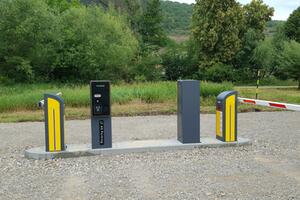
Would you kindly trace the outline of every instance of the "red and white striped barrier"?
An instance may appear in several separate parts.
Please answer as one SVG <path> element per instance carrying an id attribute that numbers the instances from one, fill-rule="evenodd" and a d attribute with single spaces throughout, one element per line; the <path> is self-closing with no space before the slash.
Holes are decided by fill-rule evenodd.
<path id="1" fill-rule="evenodd" d="M 250 99 L 246 98 L 242 98 L 238 97 L 239 102 L 248 104 L 264 106 L 276 108 L 287 109 L 287 110 L 300 111 L 300 105 L 292 104 L 283 103 L 267 101 L 263 100 Z"/>

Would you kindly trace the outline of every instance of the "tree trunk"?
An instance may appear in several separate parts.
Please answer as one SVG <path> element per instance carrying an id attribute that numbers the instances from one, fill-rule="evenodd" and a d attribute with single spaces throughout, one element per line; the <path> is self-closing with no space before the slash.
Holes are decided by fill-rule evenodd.
<path id="1" fill-rule="evenodd" d="M 300 90 L 300 79 L 299 77 L 298 84 L 298 90 Z"/>

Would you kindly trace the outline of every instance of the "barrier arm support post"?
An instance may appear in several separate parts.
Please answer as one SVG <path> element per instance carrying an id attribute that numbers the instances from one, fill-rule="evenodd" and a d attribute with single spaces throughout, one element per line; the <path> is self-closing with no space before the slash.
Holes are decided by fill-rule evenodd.
<path id="1" fill-rule="evenodd" d="M 45 126 L 45 151 L 48 152 L 58 152 L 66 150 L 65 142 L 64 125 L 64 102 L 62 98 L 60 97 L 61 93 L 57 93 L 56 95 L 54 94 L 44 94 L 44 100 L 41 100 L 38 105 L 44 108 Z"/>
<path id="2" fill-rule="evenodd" d="M 237 103 L 238 105 L 237 96 L 237 91 L 227 91 L 223 92 L 217 96 L 216 109 L 216 138 L 224 142 L 236 142 L 237 140 Z"/>

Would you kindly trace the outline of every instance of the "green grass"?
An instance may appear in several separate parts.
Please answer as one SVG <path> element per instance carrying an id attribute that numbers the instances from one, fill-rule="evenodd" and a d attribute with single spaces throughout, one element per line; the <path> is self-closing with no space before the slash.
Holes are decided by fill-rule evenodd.
<path id="1" fill-rule="evenodd" d="M 37 102 L 43 98 L 43 94 L 47 92 L 52 93 L 62 92 L 66 107 L 65 115 L 67 120 L 74 119 L 86 119 L 90 117 L 89 100 L 89 85 L 71 85 L 49 84 L 35 84 L 33 85 L 24 85 L 0 86 L 0 122 L 43 121 L 43 111 L 37 107 Z M 157 82 L 153 83 L 143 83 L 116 85 L 112 85 L 112 116 L 118 116 L 154 115 L 161 114 L 175 114 L 177 110 L 177 87 L 176 82 Z M 201 82 L 201 113 L 215 113 L 216 96 L 220 93 L 224 91 L 233 89 L 233 85 L 229 83 L 217 84 L 215 83 Z M 300 91 L 295 88 L 288 87 L 286 88 L 261 88 L 259 91 L 259 99 L 289 103 L 300 104 Z M 278 109 L 242 104 L 244 105 L 239 105 L 239 112 L 250 112 L 255 110 L 268 111 L 278 111 Z M 250 88 L 236 87 L 240 97 L 255 98 L 255 88 Z"/>
<path id="2" fill-rule="evenodd" d="M 52 93 L 63 92 L 63 98 L 67 107 L 88 107 L 90 102 L 89 89 L 89 85 L 68 85 L 46 84 L 33 84 L 29 85 L 23 84 L 25 85 L 0 86 L 0 112 L 24 111 L 29 110 L 38 110 L 37 102 L 42 99 L 44 93 Z M 177 92 L 177 86 L 176 82 L 157 82 L 153 83 L 139 83 L 133 84 L 113 85 L 111 90 L 112 94 L 112 104 L 127 104 L 134 101 L 139 101 L 148 104 L 170 102 L 176 102 Z M 214 105 L 214 99 L 220 92 L 232 89 L 233 85 L 229 83 L 218 84 L 214 83 L 204 82 L 201 85 L 201 89 L 202 105 Z"/>
<path id="3" fill-rule="evenodd" d="M 281 102 L 283 103 L 300 104 L 300 90 L 299 90 L 296 88 L 263 88 L 259 89 L 258 98 L 259 99 L 264 100 Z M 238 88 L 239 96 L 242 97 L 255 99 L 255 88 Z"/>

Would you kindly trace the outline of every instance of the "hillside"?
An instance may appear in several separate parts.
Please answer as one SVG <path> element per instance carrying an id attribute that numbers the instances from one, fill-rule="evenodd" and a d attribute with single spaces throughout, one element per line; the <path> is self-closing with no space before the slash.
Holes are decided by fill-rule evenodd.
<path id="1" fill-rule="evenodd" d="M 188 34 L 190 25 L 191 17 L 192 17 L 193 5 L 182 3 L 167 1 L 162 1 L 161 4 L 163 12 L 164 19 L 163 22 L 163 26 L 167 34 L 174 35 L 184 35 Z"/>
<path id="2" fill-rule="evenodd" d="M 267 36 L 273 36 L 276 31 L 277 26 L 283 25 L 285 22 L 286 21 L 272 20 L 268 22 L 266 28 L 265 32 Z"/>
<path id="3" fill-rule="evenodd" d="M 163 14 L 164 19 L 162 25 L 165 30 L 167 34 L 174 35 L 185 35 L 189 32 L 190 21 L 192 14 L 193 5 L 186 4 L 182 3 L 167 1 L 161 1 L 161 6 Z M 95 3 L 98 4 L 102 4 L 104 8 L 107 8 L 109 4 L 113 4 L 114 5 L 122 10 L 127 10 L 126 1 L 124 0 L 80 0 L 85 4 L 91 4 Z M 145 5 L 147 0 L 138 0 L 142 7 Z"/>
<path id="4" fill-rule="evenodd" d="M 83 3 L 86 4 L 99 4 L 99 3 L 104 6 L 103 7 L 107 8 L 109 5 L 110 4 L 114 5 L 119 8 L 123 10 L 126 10 L 127 8 L 127 4 L 126 2 L 128 1 L 129 2 L 133 0 L 79 0 Z M 138 2 L 143 6 L 147 0 L 135 0 Z"/>
<path id="5" fill-rule="evenodd" d="M 161 1 L 161 6 L 163 14 L 163 23 L 162 25 L 167 34 L 175 37 L 180 36 L 185 36 L 189 34 L 190 25 L 193 9 L 193 4 L 188 4 L 169 1 Z M 107 8 L 109 4 L 113 4 L 118 8 L 126 11 L 127 7 L 126 0 L 81 0 L 83 3 L 88 4 L 96 3 L 97 4 L 102 4 L 104 8 Z M 265 32 L 267 36 L 271 36 L 274 34 L 277 25 L 284 23 L 285 22 L 273 20 L 268 23 Z M 136 0 L 142 5 L 140 6 L 144 7 L 147 1 L 147 0 Z M 127 0 L 128 2 L 132 0 Z"/>

